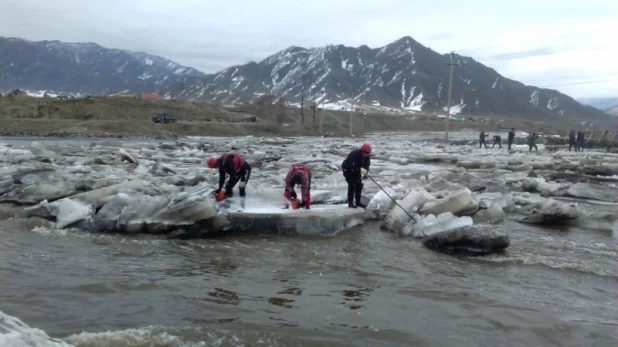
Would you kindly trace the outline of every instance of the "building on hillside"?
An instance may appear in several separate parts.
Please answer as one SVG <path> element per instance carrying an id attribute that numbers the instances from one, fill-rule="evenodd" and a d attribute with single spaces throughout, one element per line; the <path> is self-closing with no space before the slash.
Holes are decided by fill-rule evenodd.
<path id="1" fill-rule="evenodd" d="M 5 95 L 8 97 L 28 97 L 28 95 L 26 92 L 19 90 L 21 89 L 16 89 Z"/>
<path id="2" fill-rule="evenodd" d="M 138 98 L 144 100 L 162 100 L 162 98 L 159 94 L 155 93 L 140 93 Z"/>
<path id="3" fill-rule="evenodd" d="M 129 94 L 120 94 L 115 96 L 118 98 L 135 98 L 135 95 Z"/>

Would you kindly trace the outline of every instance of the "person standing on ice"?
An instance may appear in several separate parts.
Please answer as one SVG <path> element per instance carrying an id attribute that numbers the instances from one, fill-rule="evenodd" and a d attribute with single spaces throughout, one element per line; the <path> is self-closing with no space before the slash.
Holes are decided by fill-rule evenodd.
<path id="1" fill-rule="evenodd" d="M 514 141 L 515 135 L 515 129 L 513 128 L 509 131 L 508 136 L 508 150 L 511 150 L 512 145 Z"/>
<path id="2" fill-rule="evenodd" d="M 367 207 L 361 203 L 361 195 L 364 184 L 362 183 L 362 179 L 365 179 L 370 167 L 370 154 L 372 150 L 370 143 L 364 143 L 361 147 L 350 152 L 346 159 L 342 163 L 342 171 L 348 185 L 348 206 L 351 208 L 355 208 L 359 207 L 364 208 Z M 355 199 L 355 204 L 353 200 L 353 199 Z"/>
<path id="3" fill-rule="evenodd" d="M 529 152 L 533 151 L 532 150 L 532 148 L 535 148 L 536 152 L 538 152 L 538 148 L 536 144 L 536 139 L 537 141 L 538 135 L 535 133 L 534 132 L 531 136 L 530 134 L 527 140 L 529 148 Z"/>
<path id="4" fill-rule="evenodd" d="M 583 131 L 578 131 L 577 134 L 577 140 L 576 151 L 583 151 L 585 144 L 585 136 Z"/>
<path id="5" fill-rule="evenodd" d="M 576 138 L 576 134 L 574 129 L 571 129 L 568 136 L 569 138 L 569 151 L 571 151 L 571 147 L 575 147 L 576 152 L 578 149 L 577 150 Z"/>
<path id="6" fill-rule="evenodd" d="M 225 187 L 225 195 L 221 198 L 232 197 L 233 195 L 233 188 L 240 180 L 239 190 L 241 198 L 246 196 L 245 188 L 251 173 L 251 166 L 246 162 L 242 156 L 234 153 L 225 153 L 220 158 L 212 157 L 207 162 L 209 168 L 215 168 L 219 169 L 219 184 L 218 189 L 214 192 L 216 195 L 220 194 L 225 181 L 226 175 L 229 175 L 229 179 Z"/>
<path id="7" fill-rule="evenodd" d="M 297 183 L 300 187 L 302 201 L 299 207 L 305 207 L 305 209 L 310 209 L 311 202 L 310 193 L 310 187 L 312 175 L 310 168 L 303 164 L 292 165 L 285 178 L 285 189 L 284 193 L 285 203 L 285 209 L 289 208 L 292 199 L 296 200 L 297 196 L 294 187 Z"/>
<path id="8" fill-rule="evenodd" d="M 485 138 L 489 136 L 484 133 L 482 130 L 479 136 L 480 143 L 479 148 L 483 148 L 482 147 L 484 144 L 485 148 L 488 148 L 485 141 Z"/>

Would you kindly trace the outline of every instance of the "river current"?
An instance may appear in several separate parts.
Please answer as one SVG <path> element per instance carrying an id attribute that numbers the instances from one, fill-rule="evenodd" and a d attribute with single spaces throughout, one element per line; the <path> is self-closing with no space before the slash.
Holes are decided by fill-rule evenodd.
<path id="1" fill-rule="evenodd" d="M 618 344 L 618 245 L 614 233 L 579 229 L 546 229 L 505 221 L 512 243 L 505 254 L 473 258 L 442 255 L 424 248 L 418 240 L 382 232 L 374 221 L 331 237 L 285 236 L 262 234 L 234 234 L 200 240 L 172 240 L 150 235 L 91 234 L 74 229 L 58 230 L 42 227 L 29 220 L 6 218 L 20 207 L 3 205 L 0 218 L 0 321 L 16 318 L 26 323 L 19 332 L 25 336 L 38 328 L 59 341 L 78 346 L 404 346 L 416 345 L 501 346 L 614 346 Z"/>

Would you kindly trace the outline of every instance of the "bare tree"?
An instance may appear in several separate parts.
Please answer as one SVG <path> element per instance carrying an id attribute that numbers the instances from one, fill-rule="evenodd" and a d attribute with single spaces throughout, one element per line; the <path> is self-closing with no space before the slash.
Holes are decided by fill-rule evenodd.
<path id="1" fill-rule="evenodd" d="M 284 97 L 280 97 L 277 102 L 277 108 L 276 112 L 277 116 L 276 121 L 279 123 L 283 123 L 285 119 L 286 114 L 285 109 L 285 101 Z"/>
<path id="2" fill-rule="evenodd" d="M 270 122 L 275 123 L 276 121 L 276 109 L 275 104 L 277 100 L 277 96 L 270 94 L 265 94 L 256 99 L 255 103 L 258 107 L 258 113 L 270 121 Z"/>

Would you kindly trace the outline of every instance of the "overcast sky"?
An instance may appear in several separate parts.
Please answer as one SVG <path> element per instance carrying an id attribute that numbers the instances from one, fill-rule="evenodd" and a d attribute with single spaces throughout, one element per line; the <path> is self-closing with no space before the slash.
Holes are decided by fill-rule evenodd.
<path id="1" fill-rule="evenodd" d="M 495 0 L 441 0 L 423 1 L 401 0 L 218 0 L 55 0 L 0 0 L 0 36 L 20 37 L 31 40 L 58 40 L 70 42 L 94 42 L 106 47 L 126 49 L 159 55 L 207 73 L 215 72 L 231 65 L 260 60 L 291 45 L 311 47 L 335 44 L 354 46 L 365 44 L 373 48 L 383 46 L 404 36 L 410 36 L 422 44 L 442 53 L 451 51 L 470 56 L 495 69 L 501 74 L 529 85 L 550 86 L 574 97 L 618 96 L 617 40 L 615 34 L 618 30 L 618 0 L 506 0 L 501 4 Z M 555 85 L 602 81 L 611 81 L 563 86 Z"/>

